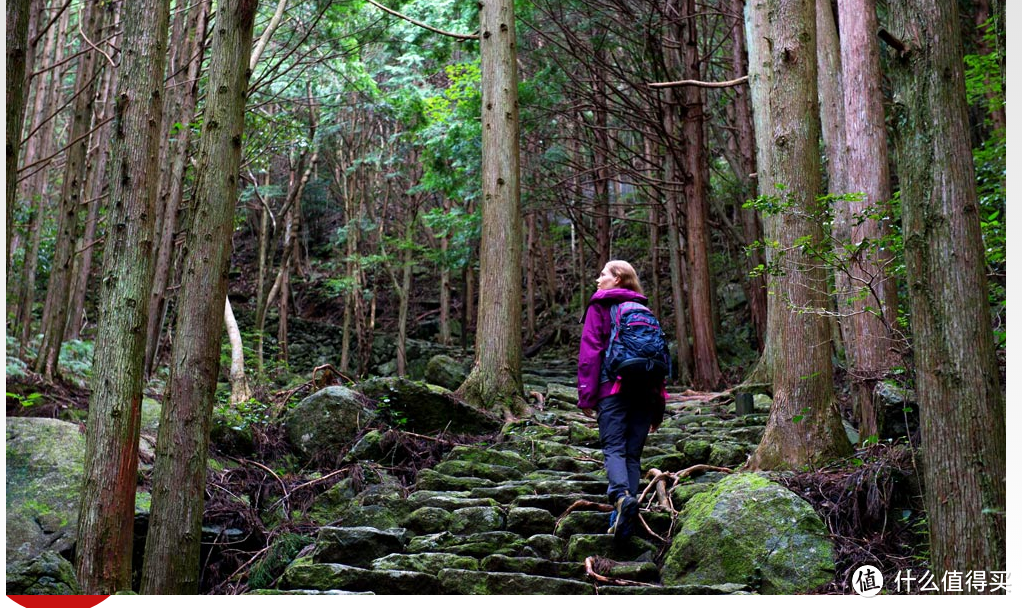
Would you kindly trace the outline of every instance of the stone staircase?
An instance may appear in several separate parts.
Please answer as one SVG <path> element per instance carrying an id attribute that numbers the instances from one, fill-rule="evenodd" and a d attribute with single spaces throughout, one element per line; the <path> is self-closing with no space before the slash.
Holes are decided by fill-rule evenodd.
<path id="1" fill-rule="evenodd" d="M 642 504 L 635 537 L 621 547 L 607 533 L 609 508 L 595 421 L 583 416 L 574 405 L 574 366 L 551 360 L 531 362 L 537 371 L 526 373 L 527 390 L 544 395 L 532 416 L 506 427 L 502 441 L 495 445 L 457 446 L 437 466 L 419 472 L 414 488 L 406 496 L 360 500 L 360 517 L 346 517 L 320 529 L 315 542 L 292 561 L 273 589 L 252 591 L 259 594 L 529 594 L 552 595 L 614 594 L 749 594 L 748 588 L 738 584 L 661 586 L 658 561 L 670 538 L 677 509 L 703 484 L 720 480 L 722 473 L 699 474 L 671 491 L 672 509 L 657 504 L 655 492 L 649 492 Z M 761 406 L 756 414 L 736 418 L 723 406 L 674 394 L 669 398 L 667 419 L 659 431 L 649 436 L 642 469 L 678 472 L 697 463 L 728 467 L 742 464 L 761 437 L 766 416 Z M 386 510 L 387 517 L 373 515 Z"/>

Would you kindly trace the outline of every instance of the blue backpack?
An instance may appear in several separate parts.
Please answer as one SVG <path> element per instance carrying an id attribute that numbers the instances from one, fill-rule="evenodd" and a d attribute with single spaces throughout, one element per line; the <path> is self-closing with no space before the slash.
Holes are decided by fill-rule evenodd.
<path id="1" fill-rule="evenodd" d="M 630 384 L 640 383 L 658 385 L 671 374 L 671 360 L 664 334 L 658 321 L 649 308 L 639 303 L 629 301 L 612 305 L 610 309 L 611 325 L 611 332 L 601 371 L 601 382 L 619 379 Z"/>

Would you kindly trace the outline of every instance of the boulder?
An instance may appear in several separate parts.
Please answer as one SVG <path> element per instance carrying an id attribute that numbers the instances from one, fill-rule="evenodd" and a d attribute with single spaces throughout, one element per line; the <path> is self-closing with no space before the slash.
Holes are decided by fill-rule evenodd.
<path id="1" fill-rule="evenodd" d="M 790 594 L 805 593 L 833 580 L 835 569 L 834 553 L 824 523 L 808 503 L 784 487 L 756 474 L 744 473 L 729 476 L 713 486 L 709 491 L 695 495 L 686 504 L 679 518 L 680 526 L 665 557 L 662 574 L 664 585 L 713 585 L 725 583 L 758 584 L 763 594 Z"/>
<path id="2" fill-rule="evenodd" d="M 283 422 L 288 438 L 293 446 L 303 455 L 307 457 L 324 456 L 337 453 L 341 447 L 351 442 L 362 428 L 374 420 L 375 414 L 359 393 L 342 386 L 329 386 L 304 399 L 284 418 Z"/>
<path id="3" fill-rule="evenodd" d="M 367 566 L 375 559 L 394 553 L 402 552 L 408 540 L 408 532 L 404 529 L 398 528 L 383 530 L 371 527 L 333 527 L 328 526 L 320 528 L 311 557 L 313 563 L 331 563 L 363 567 Z"/>
<path id="4" fill-rule="evenodd" d="M 62 554 L 72 547 L 75 540 L 81 483 L 83 478 L 85 451 L 85 436 L 76 424 L 48 418 L 11 417 L 6 419 L 6 545 L 7 564 L 28 561 L 48 550 Z"/>
<path id="5" fill-rule="evenodd" d="M 443 387 L 396 377 L 382 377 L 368 380 L 358 385 L 358 390 L 375 402 L 380 416 L 393 426 L 418 433 L 433 433 L 443 431 L 464 434 L 485 434 L 500 430 L 504 421 L 499 416 L 476 408 L 456 398 L 452 392 Z"/>
<path id="6" fill-rule="evenodd" d="M 6 569 L 6 594 L 11 595 L 76 595 L 81 593 L 75 574 L 73 565 L 54 551 L 46 551 L 29 561 L 9 563 Z"/>
<path id="7" fill-rule="evenodd" d="M 463 382 L 467 377 L 467 372 L 462 364 L 450 356 L 440 354 L 433 357 L 429 360 L 425 367 L 424 376 L 426 382 L 432 384 L 437 385 L 450 390 L 456 390 Z"/>

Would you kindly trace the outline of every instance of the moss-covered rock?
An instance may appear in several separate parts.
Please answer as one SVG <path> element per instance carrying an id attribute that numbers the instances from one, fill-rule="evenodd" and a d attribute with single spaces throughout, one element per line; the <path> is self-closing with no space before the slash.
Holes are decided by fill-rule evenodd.
<path id="1" fill-rule="evenodd" d="M 417 553 L 415 554 L 393 554 L 372 560 L 372 568 L 378 570 L 395 570 L 425 573 L 435 575 L 442 569 L 451 568 L 467 570 L 479 570 L 479 560 L 475 558 L 451 553 Z"/>
<path id="2" fill-rule="evenodd" d="M 531 472 L 537 468 L 535 464 L 517 452 L 511 450 L 497 449 L 493 447 L 463 446 L 457 446 L 445 457 L 445 461 L 463 461 L 488 464 L 511 468 L 523 473 Z"/>
<path id="3" fill-rule="evenodd" d="M 547 385 L 546 396 L 548 400 L 555 400 L 571 404 L 578 404 L 578 392 L 576 388 L 556 383 L 551 383 Z"/>
<path id="4" fill-rule="evenodd" d="M 437 578 L 429 574 L 394 570 L 378 570 L 333 563 L 313 563 L 302 558 L 291 564 L 283 575 L 281 585 L 283 589 L 333 590 L 354 591 L 370 591 L 376 594 L 385 595 L 395 594 L 402 595 L 436 594 L 439 590 Z"/>
<path id="5" fill-rule="evenodd" d="M 566 541 L 552 534 L 536 534 L 527 538 L 525 546 L 522 550 L 523 556 L 531 556 L 554 561 L 563 561 L 566 551 Z"/>
<path id="6" fill-rule="evenodd" d="M 503 419 L 495 414 L 474 407 L 456 398 L 451 391 L 443 387 L 398 377 L 382 377 L 364 381 L 358 385 L 358 390 L 374 401 L 381 417 L 391 425 L 419 433 L 427 433 L 443 431 L 468 434 L 485 434 L 499 430 L 503 424 Z"/>
<path id="7" fill-rule="evenodd" d="M 690 439 L 677 446 L 679 450 L 683 452 L 693 463 L 704 463 L 708 462 L 711 449 L 711 442 L 706 440 L 698 439 Z"/>
<path id="8" fill-rule="evenodd" d="M 447 491 L 422 490 L 411 493 L 405 501 L 414 509 L 425 507 L 435 507 L 449 511 L 472 506 L 498 506 L 499 503 L 491 498 L 472 497 L 468 491 Z"/>
<path id="9" fill-rule="evenodd" d="M 375 412 L 367 406 L 364 398 L 358 393 L 346 387 L 340 386 L 329 386 L 307 397 L 286 415 L 283 422 L 289 441 L 304 457 L 328 457 L 337 453 L 342 447 L 351 443 L 359 431 L 375 419 Z"/>
<path id="10" fill-rule="evenodd" d="M 467 371 L 462 363 L 449 356 L 440 354 L 433 356 L 425 366 L 424 375 L 426 382 L 451 390 L 456 390 L 464 381 L 467 377 Z"/>
<path id="11" fill-rule="evenodd" d="M 500 483 L 518 478 L 522 475 L 517 469 L 500 465 L 467 461 L 447 460 L 433 467 L 434 471 L 441 474 L 458 477 L 477 477 Z"/>
<path id="12" fill-rule="evenodd" d="M 478 488 L 495 486 L 495 482 L 485 479 L 474 477 L 462 477 L 442 474 L 431 469 L 422 469 L 416 476 L 416 490 L 449 491 L 468 491 Z"/>
<path id="13" fill-rule="evenodd" d="M 469 507 L 455 510 L 451 515 L 449 522 L 449 530 L 455 534 L 471 534 L 489 532 L 502 530 L 505 526 L 505 518 L 503 510 L 498 507 Z"/>
<path id="14" fill-rule="evenodd" d="M 833 552 L 824 524 L 809 504 L 782 486 L 755 474 L 737 474 L 725 478 L 709 491 L 692 496 L 679 517 L 680 527 L 665 558 L 662 573 L 664 584 L 690 584 L 711 585 L 725 583 L 746 584 L 750 581 L 761 581 L 760 592 L 772 594 L 804 593 L 832 580 L 835 568 Z"/>
<path id="15" fill-rule="evenodd" d="M 508 510 L 507 521 L 507 529 L 523 536 L 530 536 L 536 534 L 550 533 L 554 528 L 556 521 L 553 515 L 545 509 L 530 507 L 513 507 Z"/>
<path id="16" fill-rule="evenodd" d="M 449 569 L 440 571 L 439 576 L 442 592 L 446 594 L 473 595 L 592 595 L 594 591 L 592 585 L 579 581 L 549 577 L 535 576 L 519 573 L 496 573 Z"/>
<path id="17" fill-rule="evenodd" d="M 403 526 L 409 530 L 417 534 L 431 534 L 441 532 L 448 529 L 451 518 L 451 514 L 448 510 L 436 507 L 420 507 L 408 515 L 403 522 Z"/>
<path id="18" fill-rule="evenodd" d="M 515 555 L 526 545 L 525 539 L 514 533 L 503 531 L 498 531 L 464 535 L 456 535 L 446 531 L 438 534 L 419 536 L 410 540 L 407 549 L 407 553 L 436 552 L 447 552 L 481 558 L 494 554 Z"/>
<path id="19" fill-rule="evenodd" d="M 61 553 L 71 548 L 75 540 L 81 483 L 83 478 L 85 451 L 85 436 L 77 425 L 55 419 L 43 418 L 12 417 L 6 419 L 6 552 L 8 564 L 30 560 L 47 550 Z"/>
<path id="20" fill-rule="evenodd" d="M 46 551 L 28 561 L 9 563 L 6 568 L 6 594 L 11 595 L 76 595 L 81 593 L 75 574 L 73 565 L 54 551 Z"/>
<path id="21" fill-rule="evenodd" d="M 746 446 L 738 443 L 727 441 L 720 441 L 714 443 L 711 448 L 708 464 L 721 467 L 732 467 L 743 464 L 746 460 L 752 448 Z"/>
<path id="22" fill-rule="evenodd" d="M 596 427 L 580 422 L 569 422 L 569 429 L 568 440 L 573 446 L 600 447 L 599 431 Z"/>
<path id="23" fill-rule="evenodd" d="M 405 529 L 398 528 L 385 530 L 369 527 L 322 527 L 319 531 L 311 557 L 314 563 L 336 563 L 357 566 L 366 566 L 376 558 L 402 551 L 407 543 L 409 535 Z"/>
<path id="24" fill-rule="evenodd" d="M 275 539 L 268 549 L 265 556 L 253 565 L 248 578 L 248 585 L 250 589 L 262 589 L 271 587 L 279 576 L 283 574 L 286 568 L 303 548 L 313 543 L 314 539 L 309 536 L 291 533 L 286 533 Z"/>

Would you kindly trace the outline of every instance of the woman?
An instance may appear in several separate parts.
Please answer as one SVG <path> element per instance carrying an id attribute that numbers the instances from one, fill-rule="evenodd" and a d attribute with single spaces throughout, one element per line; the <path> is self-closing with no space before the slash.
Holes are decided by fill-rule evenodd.
<path id="1" fill-rule="evenodd" d="M 664 386 L 633 386 L 611 379 L 602 368 L 604 355 L 611 333 L 610 309 L 613 304 L 631 301 L 646 305 L 648 300 L 643 294 L 636 272 L 628 262 L 613 259 L 604 266 L 597 280 L 597 290 L 591 298 L 583 319 L 584 323 L 578 361 L 578 405 L 588 417 L 597 417 L 608 482 L 608 498 L 614 507 L 608 532 L 619 542 L 630 538 L 638 509 L 637 496 L 640 477 L 640 459 L 648 433 L 656 431 L 662 421 L 665 407 Z"/>

